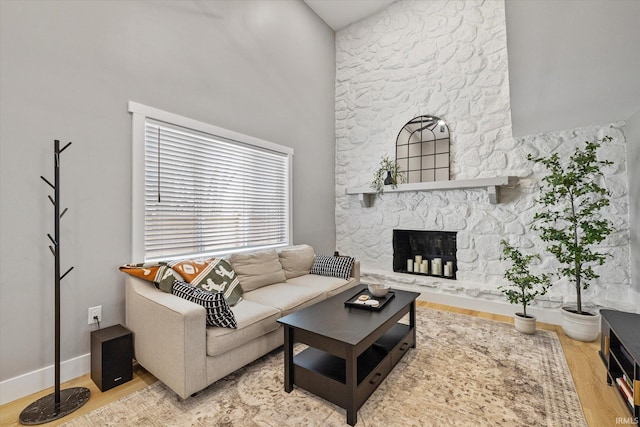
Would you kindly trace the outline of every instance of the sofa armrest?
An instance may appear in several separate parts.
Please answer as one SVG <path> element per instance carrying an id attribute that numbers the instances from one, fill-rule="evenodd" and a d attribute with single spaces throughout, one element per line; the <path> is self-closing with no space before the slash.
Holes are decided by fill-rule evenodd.
<path id="1" fill-rule="evenodd" d="M 127 276 L 125 284 L 126 325 L 133 333 L 135 358 L 141 365 L 180 396 L 185 398 L 207 386 L 206 359 L 206 313 L 204 307 L 157 289 L 153 284 L 132 276 Z"/>
<path id="2" fill-rule="evenodd" d="M 360 283 L 360 262 L 356 259 L 352 268 L 350 276 L 355 279 L 356 279 L 357 283 Z"/>

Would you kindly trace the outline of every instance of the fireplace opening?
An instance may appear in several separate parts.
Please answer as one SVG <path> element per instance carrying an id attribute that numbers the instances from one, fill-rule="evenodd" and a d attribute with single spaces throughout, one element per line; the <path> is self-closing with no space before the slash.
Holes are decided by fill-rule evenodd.
<path id="1" fill-rule="evenodd" d="M 440 231 L 408 230 L 393 230 L 393 268 L 394 272 L 441 277 L 452 279 L 456 279 L 457 266 L 456 257 L 456 232 Z"/>

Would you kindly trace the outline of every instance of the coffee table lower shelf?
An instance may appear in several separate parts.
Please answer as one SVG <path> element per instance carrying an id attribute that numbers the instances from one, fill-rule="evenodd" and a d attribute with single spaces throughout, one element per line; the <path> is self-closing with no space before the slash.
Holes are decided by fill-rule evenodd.
<path id="1" fill-rule="evenodd" d="M 360 408 L 403 356 L 407 350 L 415 345 L 413 330 L 409 325 L 397 323 L 371 346 L 357 357 L 357 383 L 356 390 L 351 390 L 347 388 L 345 376 L 346 368 L 344 359 L 330 354 L 312 347 L 306 349 L 295 356 L 293 360 L 293 374 L 295 385 L 300 387 L 328 401 L 346 409 L 348 404 L 348 396 L 355 391 L 355 408 Z"/>

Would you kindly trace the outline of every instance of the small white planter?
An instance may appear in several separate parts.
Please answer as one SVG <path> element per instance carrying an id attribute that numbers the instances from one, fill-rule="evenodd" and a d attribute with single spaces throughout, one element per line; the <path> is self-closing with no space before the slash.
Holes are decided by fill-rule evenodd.
<path id="1" fill-rule="evenodd" d="M 528 314 L 525 318 L 523 313 L 516 313 L 514 316 L 514 321 L 515 329 L 519 332 L 525 334 L 534 334 L 536 330 L 536 317 Z"/>
<path id="2" fill-rule="evenodd" d="M 587 342 L 593 341 L 598 337 L 600 330 L 600 315 L 591 313 L 587 314 L 578 314 L 574 312 L 576 308 L 570 307 L 562 307 L 561 312 L 562 316 L 561 323 L 563 329 L 566 335 L 575 340 Z"/>

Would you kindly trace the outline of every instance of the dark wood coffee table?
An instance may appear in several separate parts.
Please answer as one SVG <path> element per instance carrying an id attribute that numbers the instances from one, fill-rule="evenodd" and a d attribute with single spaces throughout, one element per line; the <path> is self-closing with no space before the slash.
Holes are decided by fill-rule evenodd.
<path id="1" fill-rule="evenodd" d="M 285 392 L 291 392 L 295 384 L 347 410 L 347 424 L 354 426 L 357 421 L 357 411 L 366 401 L 410 347 L 415 349 L 416 341 L 415 316 L 415 301 L 419 293 L 397 290 L 393 290 L 395 296 L 379 311 L 370 311 L 365 309 L 346 307 L 343 303 L 367 286 L 360 285 L 309 307 L 283 317 L 278 320 L 284 327 L 284 346 Z M 308 348 L 293 357 L 293 347 L 295 342 L 307 344 Z M 397 322 L 408 313 L 410 320 L 409 325 Z"/>

